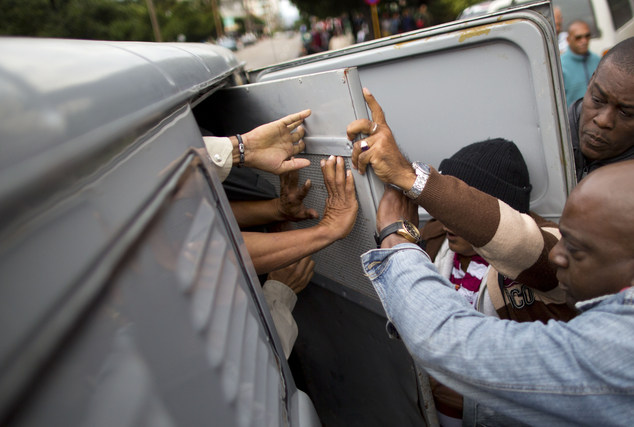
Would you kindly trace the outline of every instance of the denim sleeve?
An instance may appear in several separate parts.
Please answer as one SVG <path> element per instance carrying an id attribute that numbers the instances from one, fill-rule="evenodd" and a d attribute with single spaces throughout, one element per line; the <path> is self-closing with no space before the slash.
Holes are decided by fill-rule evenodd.
<path id="1" fill-rule="evenodd" d="M 414 244 L 400 244 L 391 249 L 375 249 L 362 255 L 362 263 L 382 302 L 388 317 L 394 324 L 406 346 L 416 362 L 443 383 L 468 397 L 505 414 L 535 424 L 604 424 L 610 420 L 624 420 L 634 415 L 634 343 L 634 305 L 614 304 L 603 305 L 581 315 L 567 323 L 551 321 L 547 324 L 539 322 L 519 323 L 485 316 L 470 307 L 437 272 L 426 254 Z M 617 311 L 627 315 L 616 317 Z"/>

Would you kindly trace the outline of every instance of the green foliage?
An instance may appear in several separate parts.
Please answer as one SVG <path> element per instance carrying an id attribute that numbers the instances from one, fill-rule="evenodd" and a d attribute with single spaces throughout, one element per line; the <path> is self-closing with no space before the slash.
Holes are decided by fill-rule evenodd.
<path id="1" fill-rule="evenodd" d="M 411 7 L 417 7 L 423 3 L 427 4 L 430 12 L 434 18 L 434 23 L 437 24 L 454 20 L 463 9 L 467 7 L 484 0 L 423 0 L 391 1 L 381 0 L 377 5 L 379 13 L 397 10 L 404 6 Z M 344 13 L 359 12 L 369 17 L 369 11 L 370 7 L 362 0 L 322 0 L 318 1 L 310 0 L 291 0 L 304 16 L 315 16 L 320 19 L 339 16 Z"/>
<path id="2" fill-rule="evenodd" d="M 159 1 L 155 0 L 157 11 L 159 18 L 163 40 L 168 41 L 176 41 L 180 34 L 184 35 L 187 41 L 196 42 L 205 41 L 214 35 L 215 31 L 213 15 L 211 7 L 205 3 L 192 1 L 183 1 L 179 2 L 169 1 Z"/>
<path id="3" fill-rule="evenodd" d="M 85 39 L 153 41 L 154 38 L 146 0 L 0 0 L 0 35 L 77 38 Z M 207 0 L 154 0 L 157 15 L 164 41 L 175 41 L 181 33 L 189 41 L 203 41 L 215 34 L 214 22 L 211 7 Z"/>
<path id="4" fill-rule="evenodd" d="M 431 13 L 441 22 L 446 22 L 454 20 L 465 8 L 474 4 L 482 2 L 484 0 L 435 0 L 432 2 L 428 2 Z"/>

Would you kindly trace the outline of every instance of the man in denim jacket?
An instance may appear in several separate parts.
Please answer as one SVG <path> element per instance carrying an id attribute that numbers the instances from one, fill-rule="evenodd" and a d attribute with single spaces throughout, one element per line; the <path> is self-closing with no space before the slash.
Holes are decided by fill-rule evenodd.
<path id="1" fill-rule="evenodd" d="M 565 206 L 560 222 L 561 239 L 551 251 L 550 259 L 557 269 L 557 277 L 581 314 L 569 322 L 558 321 L 521 323 L 484 316 L 471 308 L 437 272 L 424 251 L 397 233 L 387 235 L 379 248 L 362 255 L 363 266 L 379 295 L 388 316 L 417 363 L 444 383 L 466 396 L 518 423 L 533 425 L 627 425 L 634 416 L 634 290 L 634 170 L 634 160 L 605 166 L 593 172 L 574 189 Z M 388 225 L 403 218 L 417 221 L 416 207 L 400 192 L 390 188 L 385 193 L 377 213 L 377 227 L 380 231 Z M 479 423 L 481 414 L 475 411 L 465 425 Z"/>

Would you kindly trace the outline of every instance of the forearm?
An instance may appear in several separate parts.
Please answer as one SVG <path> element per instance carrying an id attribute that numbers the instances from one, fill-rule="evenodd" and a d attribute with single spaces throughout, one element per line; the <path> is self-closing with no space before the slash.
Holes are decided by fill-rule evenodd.
<path id="1" fill-rule="evenodd" d="M 258 201 L 231 201 L 230 204 L 235 217 L 240 227 L 247 227 L 267 224 L 273 222 L 281 221 L 284 219 L 281 214 L 279 209 L 280 203 L 279 197 L 274 199 Z"/>
<path id="2" fill-rule="evenodd" d="M 417 202 L 433 216 L 458 235 L 464 238 L 472 244 L 477 252 L 505 276 L 521 281 L 525 285 L 541 290 L 549 290 L 557 286 L 557 280 L 548 260 L 548 253 L 560 236 L 555 224 L 537 216 L 533 217 L 515 210 L 496 198 L 467 185 L 463 181 L 451 176 L 444 176 L 433 170 L 425 188 Z"/>
<path id="3" fill-rule="evenodd" d="M 461 180 L 451 176 L 442 175 L 432 168 L 429 178 L 421 194 L 414 202 L 423 207 L 432 216 L 440 221 L 455 233 L 468 241 L 475 247 L 480 247 L 489 243 L 494 236 L 498 227 L 500 218 L 498 199 L 467 185 Z"/>
<path id="4" fill-rule="evenodd" d="M 521 214 L 508 206 L 500 203 L 501 218 L 497 232 L 492 240 L 486 246 L 475 248 L 478 253 L 495 267 L 500 273 L 525 285 L 544 292 L 554 289 L 558 284 L 555 270 L 550 263 L 548 257 L 550 251 L 557 242 L 561 236 L 555 224 L 536 215 Z"/>
<path id="5" fill-rule="evenodd" d="M 284 267 L 326 247 L 335 241 L 337 237 L 325 227 L 318 225 L 307 228 L 275 233 L 264 233 L 246 232 L 242 233 L 250 256 L 258 274 L 264 274 Z"/>

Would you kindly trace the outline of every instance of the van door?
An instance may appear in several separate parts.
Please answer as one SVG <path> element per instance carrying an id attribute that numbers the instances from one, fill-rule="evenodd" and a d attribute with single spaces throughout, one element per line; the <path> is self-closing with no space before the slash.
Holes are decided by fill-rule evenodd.
<path id="1" fill-rule="evenodd" d="M 349 47 L 341 50 L 303 58 L 273 67 L 252 72 L 252 80 L 261 82 L 344 67 L 357 67 L 362 86 L 370 89 L 381 105 L 397 141 L 411 159 L 425 162 L 437 167 L 442 159 L 449 157 L 464 145 L 489 138 L 502 137 L 516 142 L 527 162 L 532 183 L 531 209 L 549 219 L 558 220 L 567 195 L 574 185 L 574 178 L 565 99 L 550 2 L 541 2 L 514 9 L 506 13 L 468 21 L 456 22 Z"/>

